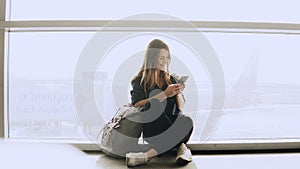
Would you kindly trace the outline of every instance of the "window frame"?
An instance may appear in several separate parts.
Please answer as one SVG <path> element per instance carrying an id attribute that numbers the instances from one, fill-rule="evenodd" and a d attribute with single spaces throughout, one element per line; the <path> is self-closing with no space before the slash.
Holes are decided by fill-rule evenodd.
<path id="1" fill-rule="evenodd" d="M 9 142 L 30 142 L 65 143 L 72 144 L 83 150 L 97 150 L 98 146 L 95 144 L 83 142 L 79 142 L 75 140 L 46 140 L 16 139 L 10 139 L 8 133 L 8 121 L 9 113 L 7 109 L 7 99 L 4 98 L 8 96 L 6 92 L 8 88 L 7 75 L 7 62 L 8 54 L 6 51 L 9 40 L 7 36 L 10 32 L 29 32 L 74 31 L 95 31 L 116 20 L 62 20 L 56 21 L 52 20 L 44 21 L 6 21 L 6 0 L 0 0 L 0 45 L 0 73 L 1 82 L 0 101 L 0 139 L 3 139 Z M 244 33 L 280 34 L 289 34 L 300 35 L 300 24 L 276 23 L 248 22 L 227 22 L 205 21 L 190 21 L 197 29 L 203 32 L 221 32 Z M 257 150 L 280 149 L 291 149 L 300 148 L 300 139 L 279 139 L 277 140 L 256 140 L 232 141 L 212 141 L 201 143 L 190 143 L 189 145 L 192 150 Z M 195 29 L 192 30 L 182 25 L 177 21 L 167 21 L 163 22 L 136 20 L 128 20 L 124 21 L 119 21 L 111 25 L 108 30 L 119 30 L 138 31 L 142 30 L 149 31 L 156 31 L 167 30 L 171 27 L 178 31 L 195 31 Z"/>
<path id="2" fill-rule="evenodd" d="M 5 138 L 7 134 L 7 130 L 5 128 L 6 124 L 5 119 L 4 100 L 4 93 L 5 89 L 4 84 L 4 64 L 5 46 L 5 30 L 4 28 L 0 28 L 0 68 L 0 77 L 1 81 L 0 84 L 1 88 L 0 93 L 0 139 L 3 138 Z M 0 22 L 5 22 L 6 6 L 6 1 L 4 0 L 0 0 Z"/>

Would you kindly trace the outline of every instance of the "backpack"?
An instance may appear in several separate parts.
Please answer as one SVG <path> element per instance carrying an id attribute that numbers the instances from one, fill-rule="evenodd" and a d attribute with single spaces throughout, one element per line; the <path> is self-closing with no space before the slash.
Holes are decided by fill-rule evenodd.
<path id="1" fill-rule="evenodd" d="M 112 119 L 104 125 L 104 126 L 100 131 L 97 137 L 99 140 L 100 146 L 100 150 L 105 153 L 111 156 L 119 158 L 124 158 L 127 152 L 132 152 L 139 151 L 140 148 L 138 144 L 138 140 L 141 135 L 142 131 L 142 124 L 135 121 L 141 118 L 141 110 L 145 107 L 135 107 L 130 104 L 128 104 L 120 107 Z M 129 119 L 136 119 L 133 121 Z"/>

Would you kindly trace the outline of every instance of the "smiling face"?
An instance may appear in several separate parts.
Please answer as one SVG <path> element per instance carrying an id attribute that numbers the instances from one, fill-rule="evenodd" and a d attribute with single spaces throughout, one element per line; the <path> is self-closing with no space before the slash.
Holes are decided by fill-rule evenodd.
<path id="1" fill-rule="evenodd" d="M 149 70 L 151 69 L 156 70 L 154 69 L 161 70 L 167 72 L 168 72 L 168 68 L 170 61 L 170 53 L 168 45 L 162 41 L 158 39 L 153 39 L 149 44 L 146 51 L 143 64 L 141 71 L 145 70 Z"/>
<path id="2" fill-rule="evenodd" d="M 156 64 L 156 68 L 161 70 L 163 71 L 167 71 L 169 63 L 170 63 L 170 54 L 168 50 L 164 49 L 160 49 L 159 55 L 158 55 Z"/>

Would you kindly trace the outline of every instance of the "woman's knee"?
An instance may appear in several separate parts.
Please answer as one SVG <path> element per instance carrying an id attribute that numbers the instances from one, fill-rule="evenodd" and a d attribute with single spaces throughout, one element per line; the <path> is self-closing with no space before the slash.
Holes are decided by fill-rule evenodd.
<path id="1" fill-rule="evenodd" d="M 180 116 L 179 117 L 180 122 L 189 126 L 193 127 L 194 126 L 192 118 L 188 116 L 184 115 Z"/>

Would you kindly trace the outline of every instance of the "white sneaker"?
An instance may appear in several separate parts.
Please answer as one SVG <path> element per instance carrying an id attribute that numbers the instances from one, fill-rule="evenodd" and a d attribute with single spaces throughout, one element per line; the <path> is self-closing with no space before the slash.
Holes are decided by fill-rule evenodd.
<path id="1" fill-rule="evenodd" d="M 126 163 L 128 167 L 132 167 L 145 164 L 149 161 L 148 157 L 145 153 L 141 152 L 137 153 L 127 153 L 126 156 Z"/>
<path id="2" fill-rule="evenodd" d="M 186 164 L 192 161 L 192 155 L 190 149 L 183 143 L 178 147 L 176 161 L 179 164 Z"/>

